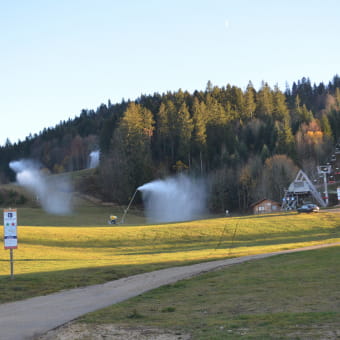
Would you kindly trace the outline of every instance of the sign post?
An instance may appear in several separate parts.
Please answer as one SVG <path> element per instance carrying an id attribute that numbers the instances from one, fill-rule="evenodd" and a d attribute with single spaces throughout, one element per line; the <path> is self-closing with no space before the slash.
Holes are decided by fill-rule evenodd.
<path id="1" fill-rule="evenodd" d="M 17 238 L 17 210 L 15 209 L 4 209 L 4 248 L 10 250 L 10 267 L 11 279 L 14 279 L 14 266 L 13 253 L 13 249 L 17 249 L 18 245 Z"/>

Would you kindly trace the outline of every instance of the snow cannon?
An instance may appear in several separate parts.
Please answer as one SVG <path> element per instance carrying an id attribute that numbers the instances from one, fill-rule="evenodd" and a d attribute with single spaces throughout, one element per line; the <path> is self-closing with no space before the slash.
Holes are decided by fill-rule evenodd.
<path id="1" fill-rule="evenodd" d="M 117 221 L 118 217 L 114 215 L 110 215 L 109 218 L 108 224 L 113 225 L 117 224 Z"/>

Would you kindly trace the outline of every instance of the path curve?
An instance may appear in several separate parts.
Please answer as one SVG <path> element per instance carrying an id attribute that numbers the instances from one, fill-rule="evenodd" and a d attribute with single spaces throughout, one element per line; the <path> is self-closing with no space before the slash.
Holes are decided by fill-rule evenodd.
<path id="1" fill-rule="evenodd" d="M 132 276 L 109 282 L 103 284 L 95 285 L 63 291 L 44 296 L 35 297 L 20 301 L 2 304 L 0 304 L 0 338 L 8 340 L 18 340 L 31 339 L 35 336 L 43 334 L 52 329 L 62 325 L 89 312 L 97 310 L 128 299 L 164 285 L 195 276 L 199 274 L 220 268 L 253 260 L 256 260 L 273 256 L 316 249 L 333 246 L 340 246 L 340 242 L 335 243 L 319 245 L 295 249 L 241 257 L 237 258 L 207 262 L 192 265 L 169 268 Z"/>

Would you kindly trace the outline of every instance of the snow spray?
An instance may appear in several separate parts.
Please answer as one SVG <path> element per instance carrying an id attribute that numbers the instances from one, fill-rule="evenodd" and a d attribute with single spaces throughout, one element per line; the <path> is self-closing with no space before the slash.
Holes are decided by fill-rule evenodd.
<path id="1" fill-rule="evenodd" d="M 185 175 L 179 175 L 174 177 L 170 177 L 162 180 L 156 180 L 143 185 L 137 188 L 142 194 L 143 201 L 145 206 L 145 211 L 147 219 L 153 223 L 166 222 L 183 221 L 197 219 L 203 217 L 206 210 L 206 187 L 203 180 L 193 179 Z"/>
<path id="2" fill-rule="evenodd" d="M 72 203 L 71 186 L 69 182 L 65 177 L 49 176 L 41 172 L 38 164 L 31 160 L 10 161 L 9 167 L 16 173 L 16 179 L 18 184 L 24 187 L 34 194 L 44 210 L 50 214 L 65 215 L 70 214 L 72 210 Z"/>
<path id="3" fill-rule="evenodd" d="M 94 168 L 98 167 L 100 158 L 100 151 L 98 150 L 94 150 L 96 151 L 92 151 L 89 156 L 89 168 Z"/>

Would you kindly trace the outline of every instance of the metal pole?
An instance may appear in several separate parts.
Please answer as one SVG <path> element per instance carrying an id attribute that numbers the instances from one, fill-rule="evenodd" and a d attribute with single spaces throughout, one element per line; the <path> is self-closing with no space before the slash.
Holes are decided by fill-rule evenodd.
<path id="1" fill-rule="evenodd" d="M 120 223 L 123 224 L 125 220 L 125 217 L 129 209 L 132 202 L 133 201 L 136 194 L 138 190 L 138 188 L 137 188 L 130 201 L 127 207 L 124 211 L 124 213 L 121 219 Z"/>
<path id="2" fill-rule="evenodd" d="M 11 278 L 13 281 L 14 277 L 14 268 L 13 253 L 13 249 L 10 249 L 10 272 Z"/>
<path id="3" fill-rule="evenodd" d="M 324 171 L 324 182 L 325 198 L 326 206 L 328 206 L 329 199 L 328 198 L 328 192 L 327 179 L 327 175 Z"/>

